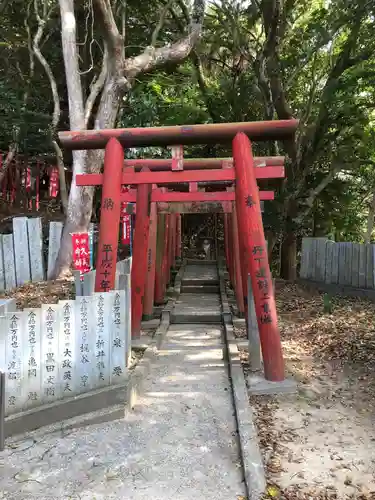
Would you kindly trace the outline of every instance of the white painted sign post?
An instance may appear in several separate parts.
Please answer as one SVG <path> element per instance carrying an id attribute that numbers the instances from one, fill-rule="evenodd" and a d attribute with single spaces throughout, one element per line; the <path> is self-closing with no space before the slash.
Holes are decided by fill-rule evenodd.
<path id="1" fill-rule="evenodd" d="M 5 284 L 6 290 L 10 290 L 16 287 L 16 282 L 15 261 L 14 257 L 13 236 L 12 234 L 2 235 L 3 258 L 4 260 L 4 266 Z"/>
<path id="2" fill-rule="evenodd" d="M 42 244 L 43 246 L 42 229 L 41 218 L 31 218 L 27 220 L 28 233 L 29 245 L 30 265 L 31 271 L 31 280 L 34 282 L 42 281 L 44 278 L 43 251 Z"/>
<path id="3" fill-rule="evenodd" d="M 28 226 L 26 217 L 15 217 L 13 220 L 13 232 L 14 250 L 16 269 L 16 275 L 17 287 L 31 281 L 28 234 Z"/>
<path id="4" fill-rule="evenodd" d="M 59 251 L 61 238 L 63 227 L 62 222 L 50 222 L 49 233 L 48 259 L 48 269 L 47 278 L 50 279 L 54 270 L 56 259 Z"/>

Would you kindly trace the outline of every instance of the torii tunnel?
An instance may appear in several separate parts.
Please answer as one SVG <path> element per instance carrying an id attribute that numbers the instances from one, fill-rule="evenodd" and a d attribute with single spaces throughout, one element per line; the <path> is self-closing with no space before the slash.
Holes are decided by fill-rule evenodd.
<path id="1" fill-rule="evenodd" d="M 247 277 L 250 273 L 262 352 L 265 376 L 268 380 L 279 381 L 284 379 L 284 365 L 273 288 L 261 215 L 261 200 L 273 199 L 273 192 L 258 190 L 258 180 L 284 177 L 284 157 L 253 158 L 251 140 L 257 141 L 290 139 L 297 129 L 298 121 L 294 120 L 199 125 L 147 128 L 92 130 L 61 132 L 59 138 L 64 147 L 70 149 L 105 149 L 104 170 L 102 174 L 84 174 L 75 176 L 77 186 L 102 186 L 102 200 L 95 291 L 107 291 L 114 288 L 118 235 L 114 228 L 119 227 L 121 202 L 135 202 L 136 219 L 133 246 L 133 261 L 131 273 L 132 307 L 132 337 L 140 336 L 142 315 L 152 314 L 153 305 L 163 302 L 172 270 L 181 254 L 181 213 L 191 213 L 195 211 L 219 211 L 224 214 L 225 256 L 230 279 L 235 291 L 239 311 L 247 313 Z M 232 141 L 233 158 L 201 159 L 183 159 L 182 146 L 192 144 L 223 143 Z M 143 146 L 174 146 L 173 159 L 124 160 L 124 149 Z M 188 185 L 188 192 L 170 192 L 167 188 Z M 128 193 L 121 192 L 124 185 L 132 187 Z M 215 190 L 206 192 L 206 187 Z"/>

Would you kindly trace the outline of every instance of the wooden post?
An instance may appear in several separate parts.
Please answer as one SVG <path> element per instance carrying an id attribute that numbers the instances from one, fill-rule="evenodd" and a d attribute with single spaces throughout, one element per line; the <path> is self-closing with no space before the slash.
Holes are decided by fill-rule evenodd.
<path id="1" fill-rule="evenodd" d="M 132 298 L 131 302 L 132 312 L 132 337 L 136 338 L 140 336 L 142 314 L 147 265 L 147 257 L 149 234 L 149 225 L 150 205 L 149 201 L 150 195 L 150 185 L 144 184 L 140 184 L 137 189 L 136 210 L 136 217 L 133 250 L 133 258 L 131 276 L 131 292 Z"/>
<path id="2" fill-rule="evenodd" d="M 155 286 L 156 258 L 156 249 L 157 227 L 157 209 L 156 202 L 152 202 L 150 210 L 149 233 L 147 263 L 147 275 L 145 287 L 143 317 L 145 320 L 152 319 L 153 313 L 154 294 Z"/>
<path id="3" fill-rule="evenodd" d="M 167 286 L 170 280 L 170 264 L 169 251 L 170 243 L 169 245 L 170 239 L 170 214 L 166 214 L 165 223 L 165 236 L 164 240 L 163 261 L 163 285 L 164 295 L 167 289 Z"/>
<path id="4" fill-rule="evenodd" d="M 226 214 L 225 215 L 227 220 L 228 240 L 228 259 L 229 271 L 230 281 L 233 289 L 233 291 L 235 287 L 234 272 L 234 258 L 232 228 L 232 215 L 228 213 Z"/>
<path id="5" fill-rule="evenodd" d="M 114 289 L 118 244 L 118 236 L 120 216 L 120 204 L 122 171 L 124 156 L 123 148 L 117 139 L 112 138 L 108 141 L 105 151 L 100 223 L 98 251 L 96 266 L 95 292 L 105 292 Z"/>
<path id="6" fill-rule="evenodd" d="M 177 227 L 177 219 L 176 214 L 172 213 L 171 216 L 171 268 L 175 270 L 176 264 L 176 243 L 177 237 L 176 239 Z"/>
<path id="7" fill-rule="evenodd" d="M 225 254 L 226 266 L 229 274 L 230 276 L 230 272 L 229 253 L 229 244 L 228 225 L 228 214 L 224 214 L 224 244 Z"/>
<path id="8" fill-rule="evenodd" d="M 277 322 L 277 317 L 271 273 L 268 260 L 266 243 L 263 228 L 258 188 L 254 168 L 254 164 L 251 145 L 247 136 L 243 133 L 238 133 L 233 140 L 233 155 L 236 174 L 236 202 L 238 225 L 241 236 L 246 257 L 246 266 L 250 273 L 260 337 L 266 379 L 272 381 L 284 381 L 284 363 L 279 332 Z"/>
<path id="9" fill-rule="evenodd" d="M 177 222 L 177 230 L 176 239 L 177 237 L 176 246 L 176 257 L 180 262 L 182 258 L 182 243 L 181 214 L 176 214 Z"/>
<path id="10" fill-rule="evenodd" d="M 157 216 L 157 231 L 156 254 L 155 284 L 155 303 L 159 305 L 164 303 L 164 284 L 163 267 L 164 251 L 166 235 L 166 214 L 159 213 Z"/>
<path id="11" fill-rule="evenodd" d="M 238 227 L 235 204 L 233 202 L 232 219 L 231 224 L 232 230 L 233 252 L 234 274 L 234 283 L 236 299 L 238 310 L 241 315 L 243 315 L 245 311 L 241 271 L 240 252 L 239 240 Z"/>

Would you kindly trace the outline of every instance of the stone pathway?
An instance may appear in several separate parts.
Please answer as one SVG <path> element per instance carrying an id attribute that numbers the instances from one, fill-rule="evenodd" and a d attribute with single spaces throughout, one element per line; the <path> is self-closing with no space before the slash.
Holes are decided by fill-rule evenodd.
<path id="1" fill-rule="evenodd" d="M 142 500 L 237 500 L 245 493 L 230 386 L 223 357 L 221 325 L 185 324 L 171 326 L 161 350 L 152 366 L 145 384 L 144 395 L 138 402 L 134 411 L 121 420 L 109 420 L 104 423 L 74 429 L 67 432 L 57 428 L 49 432 L 42 429 L 24 439 L 10 444 L 0 456 L 0 498 L 12 500 L 55 499 L 107 500 L 111 499 Z"/>

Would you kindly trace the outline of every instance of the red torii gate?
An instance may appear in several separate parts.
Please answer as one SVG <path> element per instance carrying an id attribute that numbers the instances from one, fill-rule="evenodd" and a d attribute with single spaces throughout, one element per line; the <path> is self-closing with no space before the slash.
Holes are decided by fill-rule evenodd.
<path id="1" fill-rule="evenodd" d="M 255 168 L 249 137 L 256 140 L 272 140 L 288 138 L 296 131 L 298 120 L 278 121 L 149 128 L 141 129 L 123 129 L 63 132 L 59 134 L 62 145 L 71 149 L 92 149 L 105 148 L 104 174 L 84 174 L 75 177 L 76 185 L 102 185 L 102 206 L 95 291 L 108 290 L 113 288 L 115 273 L 115 261 L 117 253 L 118 233 L 114 228 L 118 227 L 120 217 L 121 185 L 137 185 L 137 212 L 133 250 L 135 255 L 132 271 L 132 316 L 139 324 L 133 325 L 133 333 L 138 333 L 140 326 L 140 315 L 144 291 L 145 273 L 147 266 L 147 246 L 144 242 L 148 240 L 151 184 L 170 184 L 188 182 L 236 181 L 235 198 L 238 226 L 241 274 L 245 298 L 247 277 L 250 272 L 263 356 L 265 376 L 270 381 L 284 380 L 284 367 L 274 296 L 260 209 L 260 197 L 256 179 L 261 178 L 279 177 L 272 167 Z M 130 147 L 152 145 L 174 145 L 214 142 L 233 139 L 233 168 L 183 171 L 179 170 L 152 172 L 148 171 L 122 173 L 124 152 L 123 146 Z"/>

